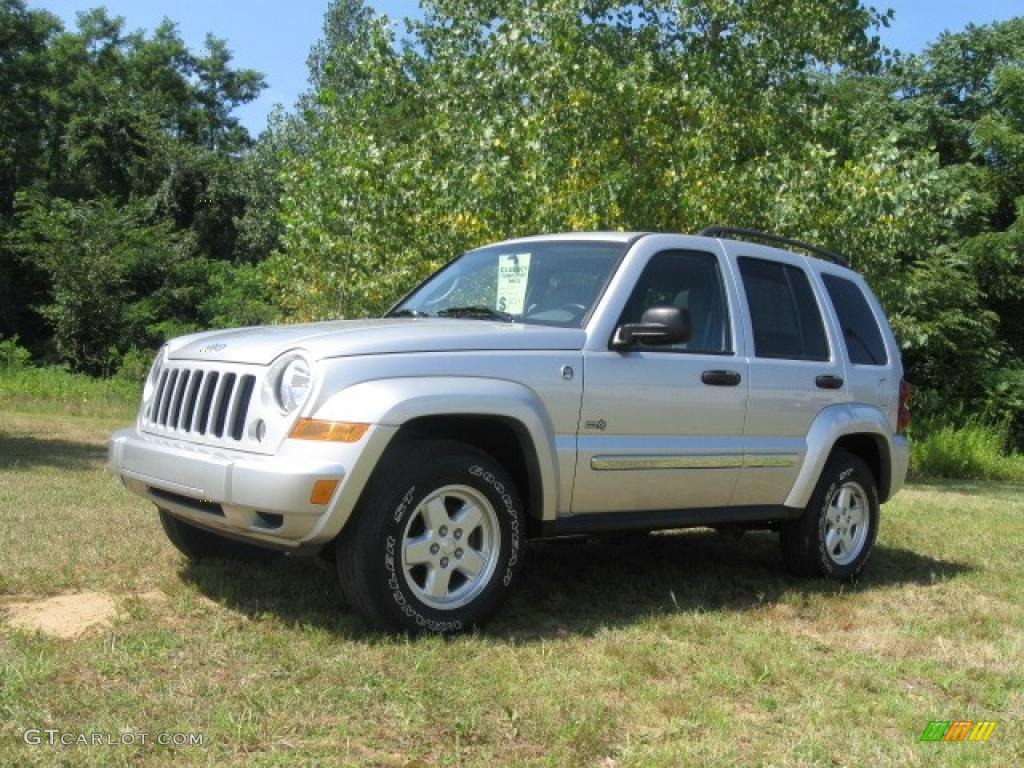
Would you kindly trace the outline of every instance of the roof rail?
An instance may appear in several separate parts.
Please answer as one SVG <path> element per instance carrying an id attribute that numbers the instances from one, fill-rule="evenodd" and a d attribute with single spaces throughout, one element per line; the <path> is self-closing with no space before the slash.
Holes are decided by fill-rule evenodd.
<path id="1" fill-rule="evenodd" d="M 851 266 L 849 260 L 841 254 L 797 240 L 757 230 L 745 228 L 713 225 L 706 228 L 697 233 L 701 236 L 713 237 L 717 238 L 724 237 L 730 238 L 735 237 L 798 248 L 847 268 Z"/>

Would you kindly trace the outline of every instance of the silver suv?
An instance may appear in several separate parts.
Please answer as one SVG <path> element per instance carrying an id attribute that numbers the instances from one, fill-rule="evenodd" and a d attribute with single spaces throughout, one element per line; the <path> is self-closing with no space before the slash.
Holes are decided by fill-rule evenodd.
<path id="1" fill-rule="evenodd" d="M 699 526 L 778 529 L 784 563 L 797 574 L 853 579 L 864 566 L 878 533 L 879 507 L 902 487 L 908 463 L 906 387 L 897 345 L 877 298 L 837 254 L 762 233 L 713 227 L 700 235 L 605 233 L 551 235 L 513 240 L 469 251 L 415 288 L 382 319 L 218 331 L 174 339 L 161 350 L 149 374 L 136 425 L 111 435 L 109 463 L 130 490 L 154 502 L 169 540 L 188 557 L 266 558 L 283 552 L 323 554 L 333 560 L 349 602 L 371 623 L 387 630 L 454 632 L 478 626 L 495 611 L 517 578 L 527 539 Z M 764 241 L 823 257 L 767 246 Z"/>

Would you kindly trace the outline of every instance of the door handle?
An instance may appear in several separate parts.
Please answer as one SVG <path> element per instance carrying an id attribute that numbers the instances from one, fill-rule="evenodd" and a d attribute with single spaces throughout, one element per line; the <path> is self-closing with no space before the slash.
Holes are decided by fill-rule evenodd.
<path id="1" fill-rule="evenodd" d="M 844 382 L 843 378 L 832 375 L 820 375 L 816 377 L 815 382 L 817 387 L 823 389 L 831 389 L 836 390 L 842 388 Z"/>
<path id="2" fill-rule="evenodd" d="M 727 370 L 705 370 L 701 376 L 701 381 L 705 384 L 711 386 L 737 386 L 741 380 L 740 374 L 736 372 Z"/>

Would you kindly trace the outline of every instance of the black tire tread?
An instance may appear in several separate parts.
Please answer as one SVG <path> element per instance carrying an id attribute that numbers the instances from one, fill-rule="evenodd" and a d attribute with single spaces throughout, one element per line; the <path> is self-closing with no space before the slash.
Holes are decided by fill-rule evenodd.
<path id="1" fill-rule="evenodd" d="M 370 558 L 379 557 L 378 543 L 381 539 L 385 516 L 382 512 L 394 498 L 396 474 L 411 466 L 419 467 L 426 461 L 440 457 L 461 456 L 485 463 L 505 474 L 494 458 L 474 446 L 454 440 L 442 439 L 418 439 L 405 441 L 391 447 L 380 460 L 349 520 L 338 539 L 336 553 L 337 572 L 346 601 L 370 625 L 385 632 L 400 633 L 411 631 L 410 627 L 394 616 L 379 596 L 377 576 Z M 474 627 L 482 624 L 490 614 L 490 610 L 474 622 Z M 509 478 L 507 485 L 514 495 L 516 490 Z"/>
<path id="2" fill-rule="evenodd" d="M 827 577 L 831 575 L 825 570 L 817 556 L 817 514 L 824 502 L 824 496 L 836 472 L 842 467 L 854 467 L 857 473 L 872 479 L 872 488 L 867 491 L 877 501 L 877 481 L 867 464 L 857 456 L 838 448 L 828 459 L 804 512 L 798 519 L 784 521 L 780 527 L 780 544 L 784 565 L 791 574 L 801 577 Z M 866 562 L 866 558 L 845 578 L 849 580 L 856 577 Z M 872 531 L 872 543 L 877 531 Z"/>
<path id="3" fill-rule="evenodd" d="M 411 456 L 412 443 L 402 443 L 390 447 L 377 464 L 371 477 L 339 540 L 336 550 L 336 565 L 339 579 L 346 602 L 372 626 L 383 631 L 396 631 L 400 629 L 372 594 L 370 579 L 370 569 L 367 558 L 372 550 L 375 516 L 374 512 L 386 503 L 385 495 L 390 492 L 390 478 Z"/>

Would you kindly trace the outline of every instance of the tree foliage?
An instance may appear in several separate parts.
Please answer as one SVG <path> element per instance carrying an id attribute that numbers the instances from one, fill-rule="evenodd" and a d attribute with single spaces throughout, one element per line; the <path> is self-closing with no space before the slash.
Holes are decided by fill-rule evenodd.
<path id="1" fill-rule="evenodd" d="M 36 201 L 26 206 L 19 233 L 22 251 L 52 276 L 52 302 L 43 308 L 44 316 L 52 323 L 59 352 L 76 369 L 97 374 L 109 374 L 119 358 L 117 344 L 123 338 L 147 338 L 145 325 L 140 326 L 139 301 L 146 298 L 148 287 L 158 282 L 176 256 L 175 238 L 168 223 L 150 224 L 146 213 L 137 203 L 123 208 L 108 198 L 76 204 L 58 198 L 47 202 Z"/>
<path id="2" fill-rule="evenodd" d="M 0 131 L 0 335 L 20 334 L 38 354 L 52 355 L 78 369 L 95 373 L 113 370 L 127 349 L 152 347 L 170 330 L 197 327 L 215 319 L 231 322 L 270 318 L 263 281 L 252 291 L 237 321 L 200 296 L 174 302 L 160 297 L 217 287 L 230 295 L 238 283 L 252 284 L 251 266 L 234 276 L 235 264 L 259 262 L 275 244 L 276 231 L 246 215 L 259 194 L 249 153 L 254 143 L 231 111 L 256 97 L 265 84 L 259 72 L 234 68 L 225 42 L 208 35 L 202 53 L 190 52 L 172 22 L 164 20 L 151 34 L 125 31 L 123 20 L 98 9 L 79 14 L 76 29 L 68 30 L 50 13 L 27 9 L 22 0 L 0 0 L 0 102 L 5 116 Z"/>
<path id="3" fill-rule="evenodd" d="M 932 337 L 945 340 L 947 351 L 919 357 L 920 366 L 929 372 L 926 380 L 935 388 L 975 407 L 986 401 L 994 416 L 1016 418 L 1018 437 L 1024 437 L 1024 187 L 1024 16 L 984 27 L 971 25 L 961 32 L 943 35 L 920 56 L 913 57 L 891 77 L 898 86 L 895 114 L 911 147 L 936 153 L 950 188 L 959 190 L 965 205 L 950 236 L 929 243 L 957 271 L 938 295 L 944 294 L 944 307 L 935 307 L 930 319 Z M 956 358 L 971 349 L 977 350 L 971 364 L 972 377 L 953 377 L 954 385 L 941 383 L 951 370 L 965 370 Z M 952 329 L 983 325 L 985 334 L 958 340 Z"/>
<path id="4" fill-rule="evenodd" d="M 556 230 L 605 229 L 692 231 L 714 221 L 778 231 L 845 251 L 879 293 L 902 340 L 911 376 L 921 386 L 957 402 L 1015 407 L 995 394 L 1021 360 L 1021 135 L 1022 78 L 1021 19 L 944 36 L 919 57 L 889 56 L 875 34 L 892 17 L 847 0 L 801 0 L 789 4 L 652 0 L 638 3 L 584 0 L 430 0 L 399 42 L 389 22 L 358 2 L 337 0 L 328 12 L 327 35 L 312 57 L 314 89 L 302 118 L 306 150 L 286 158 L 281 177 L 282 248 L 267 265 L 275 293 L 288 315 L 308 319 L 378 313 L 414 281 L 467 247 L 510 236 Z M 971 379 L 949 376 L 950 367 L 975 372 Z"/>
<path id="5" fill-rule="evenodd" d="M 239 124 L 232 110 L 260 93 L 262 76 L 234 68 L 225 42 L 210 37 L 200 54 L 188 49 L 169 20 L 146 36 L 99 10 L 81 15 L 74 31 L 18 0 L 0 0 L 0 262 L 0 335 L 21 334 L 39 354 L 48 348 L 81 369 L 103 371 L 129 350 L 189 327 L 267 321 L 277 312 L 292 320 L 377 314 L 420 278 L 467 248 L 502 238 L 548 231 L 602 229 L 692 231 L 714 222 L 772 230 L 846 252 L 882 298 L 901 342 L 908 371 L 929 407 L 1016 418 L 1019 437 L 1024 425 L 1024 18 L 943 35 L 919 55 L 905 56 L 883 50 L 877 33 L 892 17 L 852 0 L 794 0 L 782 3 L 718 0 L 423 0 L 423 19 L 408 23 L 403 35 L 360 0 L 332 0 L 326 12 L 323 37 L 309 53 L 310 89 L 293 112 L 278 111 L 255 142 Z M 99 318 L 100 306 L 120 307 Z"/>
<path id="6" fill-rule="evenodd" d="M 285 245 L 274 269 L 286 306 L 303 316 L 322 317 L 338 310 L 376 312 L 394 297 L 394 291 L 467 246 L 487 239 L 553 229 L 687 229 L 712 220 L 764 225 L 777 196 L 764 172 L 766 158 L 775 162 L 776 175 L 830 172 L 827 154 L 815 152 L 816 83 L 829 68 L 841 66 L 865 73 L 877 68 L 878 42 L 864 30 L 882 19 L 854 3 L 800 2 L 783 15 L 768 4 L 596 3 L 559 0 L 555 2 L 427 2 L 425 19 L 410 26 L 410 40 L 398 50 L 387 21 L 345 3 L 349 23 L 362 25 L 342 40 L 336 58 L 366 73 L 362 89 L 320 87 L 318 109 L 311 120 L 312 152 L 293 158 L 285 172 Z"/>

